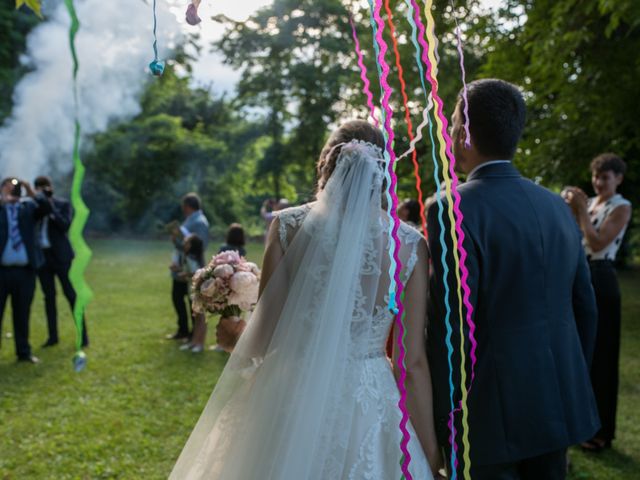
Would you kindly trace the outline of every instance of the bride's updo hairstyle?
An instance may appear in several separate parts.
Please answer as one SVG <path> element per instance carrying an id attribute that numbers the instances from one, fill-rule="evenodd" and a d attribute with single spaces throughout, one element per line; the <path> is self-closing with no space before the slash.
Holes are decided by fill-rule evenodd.
<path id="1" fill-rule="evenodd" d="M 332 173 L 335 169 L 337 160 L 341 152 L 341 148 L 334 148 L 335 146 L 355 140 L 367 142 L 377 146 L 383 150 L 385 147 L 384 138 L 381 130 L 362 120 L 353 120 L 345 123 L 332 133 L 322 150 L 317 165 L 318 187 L 318 192 L 323 190 Z"/>

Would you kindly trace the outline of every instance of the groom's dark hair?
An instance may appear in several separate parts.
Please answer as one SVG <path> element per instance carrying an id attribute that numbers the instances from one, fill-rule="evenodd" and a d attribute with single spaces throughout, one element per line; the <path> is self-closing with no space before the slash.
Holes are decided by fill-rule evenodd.
<path id="1" fill-rule="evenodd" d="M 525 126 L 526 114 L 526 107 L 524 99 L 520 91 L 515 85 L 499 79 L 484 79 L 471 82 L 467 87 L 469 126 L 472 140 L 478 152 L 485 157 L 500 159 L 512 159 Z M 463 92 L 460 92 L 457 108 L 463 109 L 464 105 L 462 96 Z M 463 113 L 461 109 L 459 113 Z"/>

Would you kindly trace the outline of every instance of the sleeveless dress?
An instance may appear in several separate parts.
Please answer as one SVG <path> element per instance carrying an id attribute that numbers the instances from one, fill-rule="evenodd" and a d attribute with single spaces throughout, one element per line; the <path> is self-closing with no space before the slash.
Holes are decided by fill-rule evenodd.
<path id="1" fill-rule="evenodd" d="M 609 443 L 615 438 L 619 379 L 619 360 L 621 329 L 621 296 L 614 261 L 621 245 L 628 225 L 625 225 L 613 241 L 600 251 L 594 252 L 583 239 L 583 244 L 590 264 L 591 278 L 594 289 L 598 311 L 598 325 L 593 359 L 591 369 L 591 378 L 602 427 L 595 436 Z M 623 198 L 620 194 L 616 194 L 604 203 L 596 206 L 596 198 L 589 199 L 588 210 L 594 228 L 598 230 L 613 211 L 620 206 L 631 205 L 629 201 Z"/>
<path id="2" fill-rule="evenodd" d="M 322 473 L 318 472 L 318 479 L 369 480 L 385 480 L 400 479 L 402 475 L 400 467 L 402 455 L 400 448 L 402 437 L 400 429 L 401 414 L 398 404 L 400 397 L 390 361 L 385 353 L 386 343 L 394 319 L 387 307 L 389 298 L 386 292 L 378 292 L 372 334 L 364 336 L 364 341 L 351 353 L 347 368 L 349 390 L 340 393 L 343 398 L 341 404 L 347 406 L 352 399 L 356 404 L 356 411 L 350 418 L 350 425 L 344 425 L 340 420 L 340 412 L 334 412 L 338 419 L 335 424 L 350 430 L 347 444 L 332 444 L 332 451 Z M 422 236 L 407 224 L 401 223 L 398 233 L 401 240 L 400 258 L 404 267 L 401 276 L 402 282 L 407 282 L 417 262 L 417 246 Z M 280 241 L 284 252 L 310 210 L 309 204 L 277 212 L 280 223 Z M 430 467 L 412 425 L 408 424 L 408 429 L 411 435 L 408 447 L 411 456 L 410 471 L 415 480 L 433 479 Z M 383 273 L 389 265 L 383 261 Z M 339 435 L 329 435 L 328 442 Z"/>

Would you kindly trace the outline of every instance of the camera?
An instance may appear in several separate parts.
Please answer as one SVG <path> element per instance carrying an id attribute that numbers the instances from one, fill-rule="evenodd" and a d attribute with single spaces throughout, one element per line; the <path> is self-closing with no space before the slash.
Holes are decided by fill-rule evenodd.
<path id="1" fill-rule="evenodd" d="M 43 194 L 48 198 L 51 198 L 53 195 L 53 189 L 49 186 L 45 186 L 47 187 L 43 187 L 42 190 Z"/>
<path id="2" fill-rule="evenodd" d="M 12 186 L 11 195 L 15 197 L 21 197 L 22 193 L 22 186 L 21 182 L 17 179 L 14 178 L 10 180 L 10 182 Z"/>

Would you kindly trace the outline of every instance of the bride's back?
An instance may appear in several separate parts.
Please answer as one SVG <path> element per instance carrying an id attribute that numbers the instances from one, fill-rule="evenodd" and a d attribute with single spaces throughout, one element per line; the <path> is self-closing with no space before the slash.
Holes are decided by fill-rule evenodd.
<path id="1" fill-rule="evenodd" d="M 380 211 L 379 220 L 371 225 L 360 267 L 361 275 L 361 285 L 356 297 L 351 330 L 354 342 L 359 347 L 354 356 L 364 356 L 377 355 L 383 351 L 393 317 L 388 307 L 389 303 L 390 270 L 391 264 L 389 234 L 389 221 L 387 212 Z M 277 213 L 280 246 L 286 256 L 288 248 L 300 232 L 303 224 L 314 204 L 309 203 L 303 205 L 282 210 Z M 400 249 L 398 253 L 401 269 L 400 277 L 403 284 L 407 282 L 417 262 L 417 244 L 422 237 L 419 232 L 402 221 L 398 230 Z M 375 300 L 372 312 L 370 307 L 365 307 L 366 298 L 362 298 L 366 290 L 375 291 Z M 370 322 L 358 322 L 364 316 L 369 317 Z M 361 325 L 367 325 L 367 331 L 362 331 Z M 305 268 L 303 263 L 296 268 Z M 315 228 L 322 228 L 321 224 Z M 360 247 L 354 244 L 354 248 Z"/>

